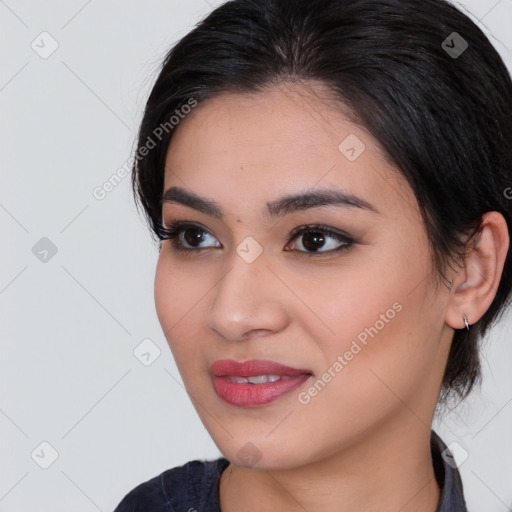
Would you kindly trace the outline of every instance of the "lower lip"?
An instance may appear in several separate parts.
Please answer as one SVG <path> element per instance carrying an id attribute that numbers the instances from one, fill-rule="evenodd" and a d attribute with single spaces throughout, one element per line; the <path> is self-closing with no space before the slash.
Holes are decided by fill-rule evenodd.
<path id="1" fill-rule="evenodd" d="M 308 380 L 311 375 L 304 374 L 290 379 L 277 381 L 272 383 L 254 384 L 241 384 L 232 382 L 223 377 L 213 376 L 213 382 L 214 388 L 218 396 L 226 402 L 232 405 L 242 407 L 256 407 L 268 404 L 274 401 L 283 395 L 295 389 Z"/>

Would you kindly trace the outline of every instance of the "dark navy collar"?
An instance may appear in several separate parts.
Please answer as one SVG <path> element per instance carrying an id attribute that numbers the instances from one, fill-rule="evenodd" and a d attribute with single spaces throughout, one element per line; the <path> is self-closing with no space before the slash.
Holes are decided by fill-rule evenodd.
<path id="1" fill-rule="evenodd" d="M 464 496 L 461 477 L 454 460 L 453 455 L 442 440 L 433 429 L 431 432 L 431 450 L 435 476 L 440 489 L 440 499 L 436 512 L 468 512 Z"/>

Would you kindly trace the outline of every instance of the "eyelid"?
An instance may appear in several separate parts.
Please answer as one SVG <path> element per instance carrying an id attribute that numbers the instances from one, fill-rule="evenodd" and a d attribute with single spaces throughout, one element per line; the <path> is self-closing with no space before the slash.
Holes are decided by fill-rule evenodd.
<path id="1" fill-rule="evenodd" d="M 305 232 L 312 232 L 319 231 L 326 234 L 333 235 L 337 237 L 344 238 L 348 241 L 352 241 L 353 237 L 346 232 L 337 228 L 331 227 L 326 225 L 315 223 L 317 224 L 303 224 L 294 228 L 290 234 L 290 238 L 288 243 L 299 235 Z"/>

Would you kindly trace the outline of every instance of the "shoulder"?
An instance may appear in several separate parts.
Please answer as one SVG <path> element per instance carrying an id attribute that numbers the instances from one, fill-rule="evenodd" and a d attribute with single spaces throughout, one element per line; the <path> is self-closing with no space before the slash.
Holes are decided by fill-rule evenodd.
<path id="1" fill-rule="evenodd" d="M 205 511 L 214 511 L 218 503 L 218 481 L 223 470 L 229 465 L 229 461 L 222 457 L 215 460 L 208 461 L 196 460 L 190 461 L 183 465 L 169 469 L 154 477 L 138 485 L 125 495 L 114 511 L 115 512 L 172 512 L 180 510 L 189 510 L 185 507 L 191 507 L 197 511 L 201 508 Z"/>

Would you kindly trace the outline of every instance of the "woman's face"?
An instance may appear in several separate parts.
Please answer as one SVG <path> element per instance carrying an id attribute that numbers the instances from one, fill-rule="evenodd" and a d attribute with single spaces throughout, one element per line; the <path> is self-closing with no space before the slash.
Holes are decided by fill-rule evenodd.
<path id="1" fill-rule="evenodd" d="M 164 191 L 175 188 L 214 204 L 221 216 L 183 204 L 183 195 L 169 194 L 162 210 L 165 227 L 176 221 L 195 224 L 179 231 L 177 241 L 190 251 L 177 251 L 170 240 L 163 241 L 156 270 L 155 298 L 158 317 L 186 387 L 199 416 L 222 453 L 234 464 L 270 469 L 295 467 L 329 457 L 360 442 L 396 429 L 423 431 L 430 426 L 453 331 L 444 323 L 448 293 L 436 292 L 426 232 L 412 190 L 383 157 L 373 137 L 309 90 L 290 87 L 275 87 L 257 95 L 224 94 L 196 107 L 177 127 L 167 155 Z M 217 368 L 217 377 L 211 373 L 212 364 L 220 360 L 244 361 L 253 360 L 271 361 L 298 370 L 292 375 L 271 366 L 256 366 L 252 374 L 275 374 L 281 378 L 276 382 L 255 384 L 234 377 L 248 374 L 247 367 Z M 340 194 L 339 203 L 317 203 L 314 196 L 276 204 L 291 195 Z M 318 225 L 308 232 L 292 233 L 296 228 Z"/>

